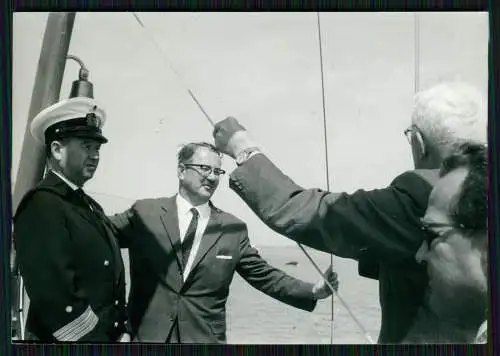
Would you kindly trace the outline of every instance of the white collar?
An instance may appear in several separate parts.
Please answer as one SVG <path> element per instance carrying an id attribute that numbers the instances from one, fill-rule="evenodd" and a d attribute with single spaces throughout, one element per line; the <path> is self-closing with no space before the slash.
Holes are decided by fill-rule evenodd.
<path id="1" fill-rule="evenodd" d="M 178 211 L 181 216 L 185 215 L 189 212 L 192 207 L 196 208 L 201 217 L 209 217 L 210 213 L 210 207 L 208 202 L 205 203 L 197 206 L 194 206 L 178 193 L 176 197 L 176 202 Z"/>
<path id="2" fill-rule="evenodd" d="M 55 174 L 57 176 L 62 180 L 74 190 L 76 190 L 80 188 L 81 187 L 79 187 L 68 179 L 61 173 L 54 170 L 51 170 L 51 172 Z"/>

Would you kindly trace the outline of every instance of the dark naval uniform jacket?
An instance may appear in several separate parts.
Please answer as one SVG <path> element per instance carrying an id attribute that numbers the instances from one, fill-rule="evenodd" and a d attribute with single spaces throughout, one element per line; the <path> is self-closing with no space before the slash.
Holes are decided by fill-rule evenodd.
<path id="1" fill-rule="evenodd" d="M 128 303 L 130 322 L 134 341 L 164 343 L 171 340 L 170 336 L 173 328 L 177 328 L 177 338 L 172 342 L 189 343 L 226 343 L 226 304 L 232 279 L 235 272 L 255 288 L 280 301 L 310 312 L 317 306 L 312 291 L 313 285 L 290 276 L 280 270 L 269 265 L 250 244 L 246 224 L 237 218 L 217 208 L 210 204 L 210 217 L 198 250 L 189 273 L 184 281 L 176 200 L 175 196 L 170 198 L 148 199 L 138 201 L 128 210 L 111 218 L 121 236 L 120 243 L 129 249 L 131 281 L 131 285 Z"/>
<path id="2" fill-rule="evenodd" d="M 317 189 L 305 189 L 299 186 L 283 173 L 263 154 L 256 154 L 231 173 L 230 186 L 269 227 L 292 240 L 319 250 L 359 261 L 359 274 L 378 280 L 382 319 L 379 343 L 400 343 L 407 334 L 415 319 L 418 310 L 424 301 L 424 294 L 428 284 L 428 277 L 425 267 L 416 262 L 415 254 L 427 236 L 420 219 L 424 215 L 430 193 L 439 176 L 438 170 L 419 170 L 406 172 L 395 178 L 389 187 L 369 191 L 359 190 L 352 194 L 327 192 Z"/>
<path id="3" fill-rule="evenodd" d="M 21 202 L 14 218 L 14 242 L 21 273 L 30 302 L 26 328 L 35 338 L 45 342 L 85 341 L 90 342 L 113 342 L 125 331 L 126 317 L 124 268 L 119 247 L 106 224 L 102 222 L 85 201 L 66 183 L 53 172 L 49 172 L 41 183 L 26 194 Z M 92 199 L 94 209 L 104 216 L 102 208 Z"/>

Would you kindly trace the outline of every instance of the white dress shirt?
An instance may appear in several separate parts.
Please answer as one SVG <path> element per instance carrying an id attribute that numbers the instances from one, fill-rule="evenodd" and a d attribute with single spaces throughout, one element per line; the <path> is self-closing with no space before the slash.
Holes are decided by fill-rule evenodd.
<path id="1" fill-rule="evenodd" d="M 56 175 L 75 191 L 81 188 L 82 187 L 79 187 L 64 176 L 62 173 L 51 170 L 55 175 Z M 90 209 L 90 210 L 94 211 L 94 207 L 91 205 L 89 205 L 87 204 Z"/>
<path id="2" fill-rule="evenodd" d="M 208 202 L 201 205 L 195 206 L 192 205 L 178 193 L 176 199 L 179 228 L 180 238 L 182 244 L 186 233 L 193 216 L 190 210 L 192 207 L 196 208 L 199 214 L 197 227 L 194 240 L 186 266 L 183 273 L 183 279 L 185 281 L 191 269 L 195 257 L 200 245 L 202 237 L 207 226 L 210 216 L 210 207 Z"/>
<path id="3" fill-rule="evenodd" d="M 73 183 L 68 179 L 61 173 L 54 170 L 52 170 L 50 171 L 56 175 L 67 184 L 74 190 L 77 190 L 79 187 L 75 184 Z"/>

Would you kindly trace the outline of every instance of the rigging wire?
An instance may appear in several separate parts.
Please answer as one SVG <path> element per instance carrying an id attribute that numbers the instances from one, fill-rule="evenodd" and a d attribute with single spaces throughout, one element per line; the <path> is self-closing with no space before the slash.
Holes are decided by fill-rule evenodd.
<path id="1" fill-rule="evenodd" d="M 326 189 L 329 193 L 330 189 L 329 164 L 328 153 L 327 130 L 326 114 L 325 91 L 324 79 L 323 58 L 322 45 L 321 34 L 320 15 L 317 11 L 317 26 L 318 36 L 319 52 L 320 66 L 321 78 L 322 100 L 323 123 L 324 135 L 325 158 L 326 180 Z M 334 303 L 335 301 L 333 293 L 331 300 L 331 324 L 330 343 L 333 344 L 334 336 Z M 333 253 L 330 254 L 330 265 L 334 266 L 333 265 Z"/>
<path id="2" fill-rule="evenodd" d="M 323 273 L 301 244 L 297 244 L 302 250 L 317 271 L 323 278 L 328 286 L 334 293 L 337 297 L 341 303 L 348 312 L 351 317 L 363 333 L 365 337 L 371 344 L 375 344 L 375 343 L 368 332 L 357 318 L 343 298 L 335 290 L 331 284 L 323 274 Z"/>
<path id="3" fill-rule="evenodd" d="M 161 47 L 155 40 L 153 36 L 149 34 L 144 24 L 135 12 L 132 12 L 132 14 L 136 20 L 143 29 L 147 33 L 148 37 L 168 64 L 170 68 L 176 75 L 178 79 L 182 84 L 184 88 L 188 93 L 190 97 L 191 97 L 212 126 L 214 126 L 214 122 L 200 103 L 197 99 L 193 92 L 189 88 L 186 82 L 180 74 L 174 67 L 169 59 L 166 55 Z"/>
<path id="4" fill-rule="evenodd" d="M 102 192 L 90 190 L 86 190 L 86 193 L 92 195 L 92 194 L 104 196 L 112 198 L 118 198 L 122 200 L 126 200 L 131 201 L 133 202 L 138 200 L 140 198 L 135 198 L 124 196 L 117 194 L 104 193 Z"/>
<path id="5" fill-rule="evenodd" d="M 420 90 L 420 85 L 419 81 L 420 77 L 420 62 L 419 64 L 420 56 L 420 51 L 419 28 L 419 19 L 418 12 L 413 12 L 414 24 L 414 95 Z"/>

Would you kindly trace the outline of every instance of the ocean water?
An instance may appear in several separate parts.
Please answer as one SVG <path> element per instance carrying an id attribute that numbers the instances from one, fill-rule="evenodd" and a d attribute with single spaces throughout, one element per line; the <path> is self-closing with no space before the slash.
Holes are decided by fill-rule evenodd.
<path id="1" fill-rule="evenodd" d="M 319 301 L 314 311 L 308 312 L 289 306 L 274 299 L 255 289 L 236 274 L 232 283 L 227 307 L 228 343 L 245 344 L 365 344 L 369 342 L 339 299 L 335 297 L 333 303 L 334 311 L 332 324 L 332 297 Z M 350 260 L 334 257 L 334 267 L 339 279 L 339 295 L 373 340 L 377 341 L 380 325 L 380 312 L 378 288 L 378 282 L 357 276 L 357 263 Z M 259 252 L 269 263 L 293 276 L 309 282 L 315 282 L 321 279 L 318 273 L 298 246 L 288 247 L 266 247 L 258 248 Z M 330 264 L 330 255 L 311 249 L 306 250 L 321 269 L 325 270 Z M 285 264 L 290 261 L 299 262 L 296 266 Z"/>
<path id="2" fill-rule="evenodd" d="M 304 311 L 285 304 L 270 297 L 252 287 L 237 274 L 235 274 L 230 290 L 227 306 L 227 342 L 233 344 L 368 344 L 369 342 L 348 312 L 336 296 L 333 303 L 334 309 L 332 324 L 332 297 L 319 301 L 314 311 L 310 312 Z M 352 312 L 375 342 L 377 339 L 380 326 L 380 315 L 378 282 L 357 276 L 357 263 L 351 260 L 334 257 L 333 263 L 339 279 L 339 294 Z M 298 246 L 272 247 L 257 247 L 260 254 L 272 265 L 297 278 L 314 283 L 321 279 L 318 273 Z M 318 266 L 324 271 L 330 265 L 330 255 L 312 249 L 305 248 Z M 122 251 L 127 270 L 128 268 L 128 257 L 126 251 Z M 293 260 L 297 265 L 286 265 Z"/>

